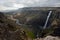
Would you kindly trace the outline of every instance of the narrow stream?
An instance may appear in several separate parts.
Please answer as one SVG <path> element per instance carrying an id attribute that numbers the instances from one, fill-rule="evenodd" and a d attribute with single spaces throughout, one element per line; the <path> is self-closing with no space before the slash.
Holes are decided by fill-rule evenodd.
<path id="1" fill-rule="evenodd" d="M 18 21 L 20 20 L 16 19 L 16 24 L 21 25 L 23 25 Z"/>

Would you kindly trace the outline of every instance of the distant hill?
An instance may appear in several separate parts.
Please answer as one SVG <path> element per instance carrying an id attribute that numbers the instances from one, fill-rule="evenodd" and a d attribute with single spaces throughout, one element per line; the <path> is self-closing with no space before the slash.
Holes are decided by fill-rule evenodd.
<path id="1" fill-rule="evenodd" d="M 3 11 L 2 12 L 8 13 L 12 14 L 10 13 L 16 13 L 21 12 L 27 10 L 60 10 L 60 7 L 23 7 L 25 8 L 20 8 L 17 10 L 13 10 L 7 11 L 9 10 Z"/>

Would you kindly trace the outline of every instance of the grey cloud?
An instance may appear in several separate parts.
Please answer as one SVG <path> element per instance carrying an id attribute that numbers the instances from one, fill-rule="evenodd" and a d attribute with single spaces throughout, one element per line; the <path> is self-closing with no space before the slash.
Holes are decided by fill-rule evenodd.
<path id="1" fill-rule="evenodd" d="M 15 2 L 12 2 L 12 0 L 9 2 L 8 0 L 0 0 L 1 1 L 0 4 L 1 5 L 7 6 L 10 7 L 14 4 L 13 3 L 19 4 L 23 4 L 27 6 L 50 6 L 48 5 L 52 6 L 56 4 L 56 3 L 60 3 L 60 0 L 44 0 L 46 1 L 42 0 L 15 0 Z"/>
<path id="2" fill-rule="evenodd" d="M 60 6 L 56 6 L 60 4 L 60 0 L 47 0 L 49 1 L 45 2 L 46 3 L 41 6 L 50 7 L 58 7 Z"/>
<path id="3" fill-rule="evenodd" d="M 32 0 L 20 0 L 22 1 L 17 1 L 18 3 L 23 4 L 29 7 L 32 6 L 30 7 L 34 6 L 45 7 L 43 6 L 47 7 L 52 6 L 50 7 L 54 6 L 54 8 L 56 4 L 59 3 L 60 3 L 60 0 L 44 0 L 46 1 L 42 0 L 37 0 L 39 1 Z M 31 3 L 28 2 L 30 1 Z"/>
<path id="4" fill-rule="evenodd" d="M 58 7 L 59 6 L 60 8 L 60 0 L 0 0 L 0 7 L 1 5 L 5 7 L 12 8 L 12 7 L 15 8 L 14 5 L 17 6 L 19 6 L 16 4 L 21 4 L 27 7 Z"/>

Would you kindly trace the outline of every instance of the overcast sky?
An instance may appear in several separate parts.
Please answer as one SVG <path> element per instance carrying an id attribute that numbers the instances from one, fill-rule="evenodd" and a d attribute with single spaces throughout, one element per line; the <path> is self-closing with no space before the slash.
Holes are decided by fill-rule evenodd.
<path id="1" fill-rule="evenodd" d="M 27 7 L 60 7 L 60 0 L 0 0 L 0 10 L 11 10 L 20 8 Z"/>

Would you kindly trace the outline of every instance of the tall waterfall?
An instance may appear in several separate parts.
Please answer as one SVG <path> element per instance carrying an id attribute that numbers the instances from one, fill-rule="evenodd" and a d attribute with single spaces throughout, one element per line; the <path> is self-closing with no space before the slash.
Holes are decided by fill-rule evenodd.
<path id="1" fill-rule="evenodd" d="M 49 18 L 52 12 L 53 11 L 49 11 L 49 13 L 46 20 L 45 24 L 43 28 L 44 30 L 46 28 Z"/>

